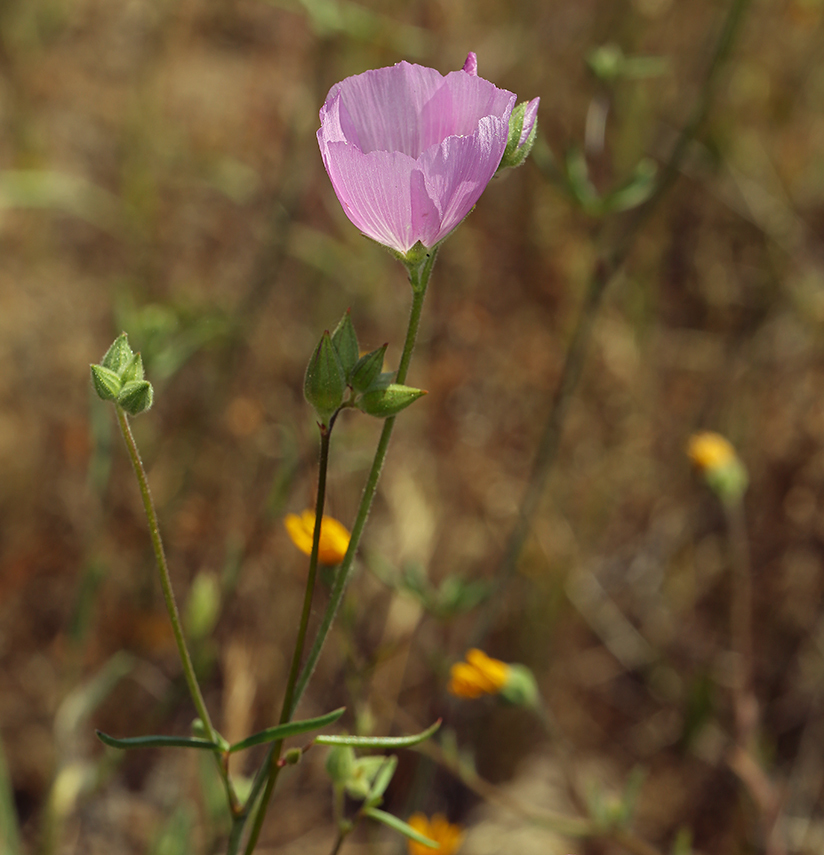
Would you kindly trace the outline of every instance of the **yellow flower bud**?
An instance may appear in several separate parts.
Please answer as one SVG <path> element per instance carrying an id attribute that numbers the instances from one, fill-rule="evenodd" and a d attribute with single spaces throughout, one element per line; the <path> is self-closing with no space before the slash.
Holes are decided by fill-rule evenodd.
<path id="1" fill-rule="evenodd" d="M 333 566 L 339 564 L 343 559 L 349 546 L 350 534 L 343 524 L 333 517 L 322 516 L 318 559 L 321 564 Z M 284 520 L 284 525 L 294 545 L 307 555 L 311 555 L 315 522 L 315 513 L 310 510 L 304 510 L 300 515 L 294 514 L 288 514 Z"/>
<path id="2" fill-rule="evenodd" d="M 458 697 L 474 699 L 486 694 L 498 694 L 508 681 L 510 673 L 510 666 L 499 660 L 489 657 L 479 649 L 470 649 L 466 655 L 466 662 L 455 663 L 451 668 L 448 689 L 450 693 Z"/>
<path id="3" fill-rule="evenodd" d="M 688 442 L 687 453 L 692 463 L 700 472 L 704 473 L 727 466 L 735 460 L 737 456 L 733 447 L 726 438 L 717 433 L 711 432 L 702 432 L 693 435 Z"/>

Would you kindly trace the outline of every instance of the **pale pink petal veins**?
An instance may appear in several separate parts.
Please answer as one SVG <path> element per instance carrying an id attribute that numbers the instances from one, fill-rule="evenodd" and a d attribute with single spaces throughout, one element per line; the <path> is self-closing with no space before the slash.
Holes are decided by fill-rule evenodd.
<path id="1" fill-rule="evenodd" d="M 341 120 L 345 137 L 358 145 L 364 153 L 376 150 L 385 151 L 399 151 L 416 158 L 425 146 L 421 145 L 419 116 L 424 106 L 443 84 L 443 76 L 434 69 L 402 62 L 389 68 L 369 71 L 346 79 L 332 89 L 329 98 L 339 93 L 342 101 Z"/>
<path id="2" fill-rule="evenodd" d="M 328 143 L 327 170 L 334 189 L 345 212 L 354 225 L 369 237 L 404 254 L 420 239 L 417 230 L 421 222 L 432 221 L 439 222 L 439 212 L 428 197 L 417 194 L 412 198 L 413 179 L 416 186 L 422 181 L 415 160 L 400 152 L 386 152 L 374 151 L 364 155 L 353 145 L 341 142 Z"/>
<path id="3" fill-rule="evenodd" d="M 490 116 L 502 117 L 507 124 L 516 99 L 514 94 L 496 87 L 491 83 L 481 78 L 468 76 L 462 72 L 453 72 L 444 77 L 443 84 L 422 109 L 420 122 L 422 126 L 421 137 L 424 144 L 422 151 L 452 136 L 467 136 L 475 133 L 482 118 Z"/>
<path id="4" fill-rule="evenodd" d="M 476 134 L 469 136 L 451 136 L 439 145 L 429 149 L 418 160 L 426 180 L 426 192 L 439 211 L 439 222 L 437 232 L 430 231 L 418 237 L 426 247 L 432 246 L 444 238 L 465 218 L 477 201 L 494 174 L 501 159 L 506 143 L 508 120 L 489 116 L 480 120 Z"/>

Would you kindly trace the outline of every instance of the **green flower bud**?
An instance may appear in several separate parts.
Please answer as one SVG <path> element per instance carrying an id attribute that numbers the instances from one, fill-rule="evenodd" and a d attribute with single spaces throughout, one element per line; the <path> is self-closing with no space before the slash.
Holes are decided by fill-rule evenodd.
<path id="1" fill-rule="evenodd" d="M 101 361 L 103 367 L 118 373 L 129 363 L 133 356 L 133 352 L 128 343 L 127 333 L 123 332 L 117 337 L 108 350 Z"/>
<path id="2" fill-rule="evenodd" d="M 346 377 L 340 358 L 328 331 L 325 331 L 307 367 L 304 382 L 304 392 L 306 400 L 315 410 L 322 424 L 327 425 L 331 416 L 341 405 L 346 388 Z"/>
<path id="3" fill-rule="evenodd" d="M 116 399 L 117 403 L 130 415 L 135 416 L 147 410 L 151 407 L 153 400 L 153 390 L 151 385 L 148 381 L 142 380 L 140 381 L 134 381 L 124 384 Z"/>
<path id="4" fill-rule="evenodd" d="M 540 98 L 536 98 L 531 101 L 518 104 L 513 110 L 510 117 L 508 140 L 498 170 L 520 166 L 525 161 L 533 146 L 537 135 L 537 112 Z"/>
<path id="5" fill-rule="evenodd" d="M 390 384 L 384 388 L 374 388 L 364 393 L 356 405 L 361 411 L 373 416 L 381 418 L 393 417 L 427 392 L 423 390 L 397 384 Z"/>
<path id="6" fill-rule="evenodd" d="M 102 400 L 115 401 L 120 392 L 122 387 L 122 382 L 119 374 L 112 370 L 101 365 L 93 364 L 90 366 L 92 381 L 96 392 Z"/>
<path id="7" fill-rule="evenodd" d="M 355 771 L 356 759 L 354 751 L 351 746 L 333 746 L 328 753 L 325 766 L 327 773 L 335 785 L 345 785 Z"/>
<path id="8" fill-rule="evenodd" d="M 357 392 L 366 392 L 380 376 L 385 354 L 388 345 L 384 344 L 382 347 L 367 354 L 360 358 L 352 370 L 351 379 L 352 388 Z"/>
<path id="9" fill-rule="evenodd" d="M 220 613 L 221 601 L 221 594 L 219 581 L 214 573 L 206 572 L 201 572 L 193 580 L 186 603 L 184 615 L 184 623 L 189 637 L 197 640 L 205 638 L 210 635 L 216 624 Z"/>
<path id="10" fill-rule="evenodd" d="M 347 379 L 349 379 L 354 368 L 359 359 L 359 348 L 357 336 L 351 318 L 349 309 L 347 310 L 332 334 L 331 338 L 336 350 Z"/>
<path id="11" fill-rule="evenodd" d="M 302 748 L 290 748 L 284 754 L 283 761 L 285 765 L 297 765 L 302 758 L 303 752 Z"/>

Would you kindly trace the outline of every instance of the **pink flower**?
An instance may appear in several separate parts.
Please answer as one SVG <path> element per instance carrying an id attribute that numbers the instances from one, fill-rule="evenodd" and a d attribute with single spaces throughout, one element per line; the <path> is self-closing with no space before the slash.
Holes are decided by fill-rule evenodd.
<path id="1" fill-rule="evenodd" d="M 517 96 L 477 76 L 477 59 L 471 52 L 462 70 L 443 75 L 433 69 L 405 62 L 349 77 L 332 87 L 320 112 L 321 126 L 317 135 L 323 161 L 336 194 L 347 216 L 365 235 L 405 256 L 419 241 L 427 250 L 443 240 L 468 214 L 495 173 L 507 145 L 510 118 Z"/>

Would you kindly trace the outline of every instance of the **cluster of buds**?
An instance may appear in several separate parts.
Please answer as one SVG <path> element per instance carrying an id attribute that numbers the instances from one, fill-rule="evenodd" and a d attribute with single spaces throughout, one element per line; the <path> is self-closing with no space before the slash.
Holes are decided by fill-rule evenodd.
<path id="1" fill-rule="evenodd" d="M 130 415 L 135 416 L 150 409 L 153 399 L 153 390 L 151 385 L 144 377 L 144 369 L 140 353 L 134 353 L 129 345 L 126 333 L 122 333 L 112 344 L 99 364 L 90 365 L 92 381 L 96 392 L 102 400 L 114 402 Z"/>
<path id="2" fill-rule="evenodd" d="M 394 416 L 424 394 L 424 390 L 394 383 L 394 373 L 382 371 L 387 344 L 360 357 L 357 335 L 348 310 L 333 332 L 325 331 L 311 358 L 305 374 L 304 391 L 306 399 L 314 409 L 323 428 L 329 428 L 336 414 L 344 407 L 352 407 L 380 419 Z"/>

